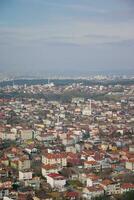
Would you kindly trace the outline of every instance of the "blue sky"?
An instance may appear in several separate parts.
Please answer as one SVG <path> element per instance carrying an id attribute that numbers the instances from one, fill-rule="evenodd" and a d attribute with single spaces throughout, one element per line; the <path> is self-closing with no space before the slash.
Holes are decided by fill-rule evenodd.
<path id="1" fill-rule="evenodd" d="M 134 0 L 0 0 L 0 72 L 3 72 L 19 74 L 54 74 L 81 73 L 85 74 L 95 72 L 95 73 L 108 72 L 119 73 L 134 72 L 134 58 L 133 54 L 134 50 Z"/>

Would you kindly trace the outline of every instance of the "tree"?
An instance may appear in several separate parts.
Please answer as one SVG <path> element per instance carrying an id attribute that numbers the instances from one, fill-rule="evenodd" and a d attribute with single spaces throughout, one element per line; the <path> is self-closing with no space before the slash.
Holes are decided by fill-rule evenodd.
<path id="1" fill-rule="evenodd" d="M 127 192 L 122 195 L 121 200 L 134 200 L 134 190 L 132 191 Z"/>
<path id="2" fill-rule="evenodd" d="M 33 198 L 31 194 L 28 194 L 26 198 L 26 200 L 33 200 Z"/>
<path id="3" fill-rule="evenodd" d="M 110 197 L 104 195 L 102 196 L 101 196 L 93 198 L 93 200 L 110 200 Z"/>

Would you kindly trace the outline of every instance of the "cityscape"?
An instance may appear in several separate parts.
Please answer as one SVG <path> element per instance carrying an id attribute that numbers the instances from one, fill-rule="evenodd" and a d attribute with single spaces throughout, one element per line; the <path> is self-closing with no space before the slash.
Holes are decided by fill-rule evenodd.
<path id="1" fill-rule="evenodd" d="M 12 0 L 0 0 L 0 200 L 134 200 L 134 0 Z"/>
<path id="2" fill-rule="evenodd" d="M 121 199 L 125 198 L 123 195 L 134 190 L 134 122 L 134 79 L 114 78 L 112 83 L 106 82 L 112 80 L 101 76 L 102 82 L 98 83 L 98 75 L 96 81 L 92 83 L 88 82 L 83 83 L 83 79 L 79 80 L 68 80 L 63 79 L 61 83 L 54 83 L 50 80 L 45 84 L 30 84 L 16 85 L 14 80 L 13 85 L 1 86 L 0 109 L 0 147 L 1 151 L 0 156 L 0 175 L 1 179 L 0 188 L 0 198 L 7 199 L 88 199 L 99 199 L 100 196 L 103 199 Z"/>

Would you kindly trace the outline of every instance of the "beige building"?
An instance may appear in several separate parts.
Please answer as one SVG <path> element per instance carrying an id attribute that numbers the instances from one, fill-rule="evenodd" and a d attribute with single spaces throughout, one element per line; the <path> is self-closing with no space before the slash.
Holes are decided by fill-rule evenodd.
<path id="1" fill-rule="evenodd" d="M 31 163 L 29 159 L 24 157 L 23 157 L 19 159 L 18 164 L 18 168 L 19 170 L 23 170 L 30 169 L 31 165 Z"/>
<path id="2" fill-rule="evenodd" d="M 21 130 L 20 136 L 22 140 L 29 140 L 33 138 L 33 131 L 29 129 L 24 129 L 26 130 Z"/>
<path id="3" fill-rule="evenodd" d="M 49 165 L 58 164 L 61 166 L 67 166 L 67 157 L 65 153 L 54 153 L 56 154 L 52 153 L 48 153 L 42 156 L 42 163 L 46 165 L 51 164 Z"/>
<path id="4" fill-rule="evenodd" d="M 134 171 L 134 159 L 130 159 L 128 162 L 127 160 L 125 166 L 126 168 L 127 169 L 133 171 Z"/>

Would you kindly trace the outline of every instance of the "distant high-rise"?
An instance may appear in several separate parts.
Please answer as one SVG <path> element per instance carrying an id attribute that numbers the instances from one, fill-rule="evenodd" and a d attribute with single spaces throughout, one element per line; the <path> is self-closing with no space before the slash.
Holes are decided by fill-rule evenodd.
<path id="1" fill-rule="evenodd" d="M 90 99 L 89 105 L 85 106 L 82 111 L 82 114 L 86 116 L 90 116 L 92 112 L 91 108 L 92 110 L 91 105 L 91 101 Z"/>

